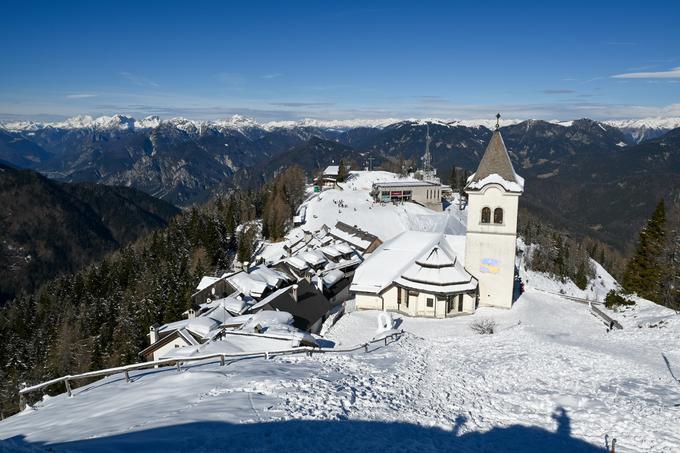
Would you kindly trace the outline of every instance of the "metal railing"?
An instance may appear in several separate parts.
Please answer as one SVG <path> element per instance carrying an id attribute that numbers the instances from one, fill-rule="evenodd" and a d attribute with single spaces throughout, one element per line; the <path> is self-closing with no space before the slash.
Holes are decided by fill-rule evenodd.
<path id="1" fill-rule="evenodd" d="M 603 322 L 607 328 L 607 331 L 610 331 L 614 329 L 623 329 L 623 326 L 616 320 L 612 318 L 606 314 L 601 310 L 593 305 L 590 306 L 591 313 Z"/>
<path id="2" fill-rule="evenodd" d="M 127 383 L 132 382 L 128 372 L 139 370 L 164 366 L 175 366 L 180 373 L 182 369 L 182 364 L 213 359 L 219 359 L 221 367 L 227 365 L 229 359 L 245 359 L 262 357 L 267 360 L 280 355 L 307 353 L 310 357 L 315 353 L 348 353 L 363 349 L 366 353 L 371 344 L 380 343 L 387 345 L 390 339 L 396 340 L 405 333 L 403 329 L 401 331 L 391 333 L 382 338 L 372 340 L 355 346 L 344 348 L 325 348 L 305 346 L 294 348 L 261 352 L 219 353 L 181 358 L 174 358 L 162 359 L 77 374 L 64 376 L 30 386 L 23 387 L 19 391 L 20 403 L 19 401 L 20 410 L 24 410 L 26 406 L 25 395 L 32 392 L 63 382 L 68 396 L 73 396 L 71 382 L 81 380 L 123 373 Z"/>

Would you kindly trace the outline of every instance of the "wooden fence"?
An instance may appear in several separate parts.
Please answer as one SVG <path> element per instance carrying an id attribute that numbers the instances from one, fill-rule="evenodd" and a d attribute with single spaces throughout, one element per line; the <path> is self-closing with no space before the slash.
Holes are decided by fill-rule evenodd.
<path id="1" fill-rule="evenodd" d="M 71 382 L 74 381 L 107 376 L 120 373 L 124 374 L 126 382 L 132 382 L 128 372 L 144 369 L 165 366 L 175 366 L 180 373 L 183 364 L 214 359 L 219 359 L 221 367 L 227 365 L 229 359 L 242 359 L 262 357 L 267 360 L 275 356 L 281 355 L 307 353 L 310 357 L 315 353 L 347 353 L 362 350 L 369 352 L 368 348 L 372 344 L 381 343 L 388 344 L 388 340 L 396 340 L 404 334 L 404 330 L 400 331 L 391 333 L 382 338 L 374 340 L 354 346 L 345 348 L 322 348 L 309 346 L 287 349 L 253 353 L 244 352 L 240 353 L 219 353 L 181 358 L 175 358 L 163 359 L 94 371 L 73 375 L 67 375 L 34 385 L 21 388 L 19 392 L 19 401 L 20 410 L 24 410 L 26 406 L 25 395 L 55 384 L 64 383 L 68 397 L 73 396 Z"/>

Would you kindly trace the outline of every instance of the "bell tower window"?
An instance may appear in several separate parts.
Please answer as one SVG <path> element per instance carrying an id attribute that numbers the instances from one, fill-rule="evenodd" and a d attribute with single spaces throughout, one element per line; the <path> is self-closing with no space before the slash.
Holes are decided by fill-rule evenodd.
<path id="1" fill-rule="evenodd" d="M 484 224 L 489 224 L 490 222 L 491 212 L 490 208 L 486 207 L 485 206 L 482 210 L 481 215 L 481 223 Z"/>
<path id="2" fill-rule="evenodd" d="M 502 224 L 503 222 L 503 209 L 501 208 L 495 208 L 494 213 L 494 224 Z"/>

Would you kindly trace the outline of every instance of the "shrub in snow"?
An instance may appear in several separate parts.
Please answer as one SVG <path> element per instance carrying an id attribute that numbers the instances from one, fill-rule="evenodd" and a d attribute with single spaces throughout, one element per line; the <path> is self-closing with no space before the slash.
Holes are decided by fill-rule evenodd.
<path id="1" fill-rule="evenodd" d="M 629 306 L 635 304 L 635 302 L 624 297 L 613 290 L 612 290 L 607 293 L 605 300 L 605 306 L 610 309 L 615 308 L 621 306 Z"/>
<path id="2" fill-rule="evenodd" d="M 487 334 L 493 334 L 496 328 L 496 322 L 492 320 L 488 319 L 481 319 L 470 323 L 470 327 L 474 332 L 482 335 Z"/>

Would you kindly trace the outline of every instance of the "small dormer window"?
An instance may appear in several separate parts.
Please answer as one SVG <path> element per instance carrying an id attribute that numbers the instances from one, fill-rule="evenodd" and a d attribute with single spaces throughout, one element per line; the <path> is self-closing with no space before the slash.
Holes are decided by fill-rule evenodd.
<path id="1" fill-rule="evenodd" d="M 503 222 L 503 209 L 501 208 L 495 208 L 494 213 L 494 224 L 502 224 Z"/>
<path id="2" fill-rule="evenodd" d="M 490 222 L 491 212 L 490 208 L 486 207 L 485 206 L 482 210 L 481 215 L 481 223 L 484 224 L 489 224 Z"/>

